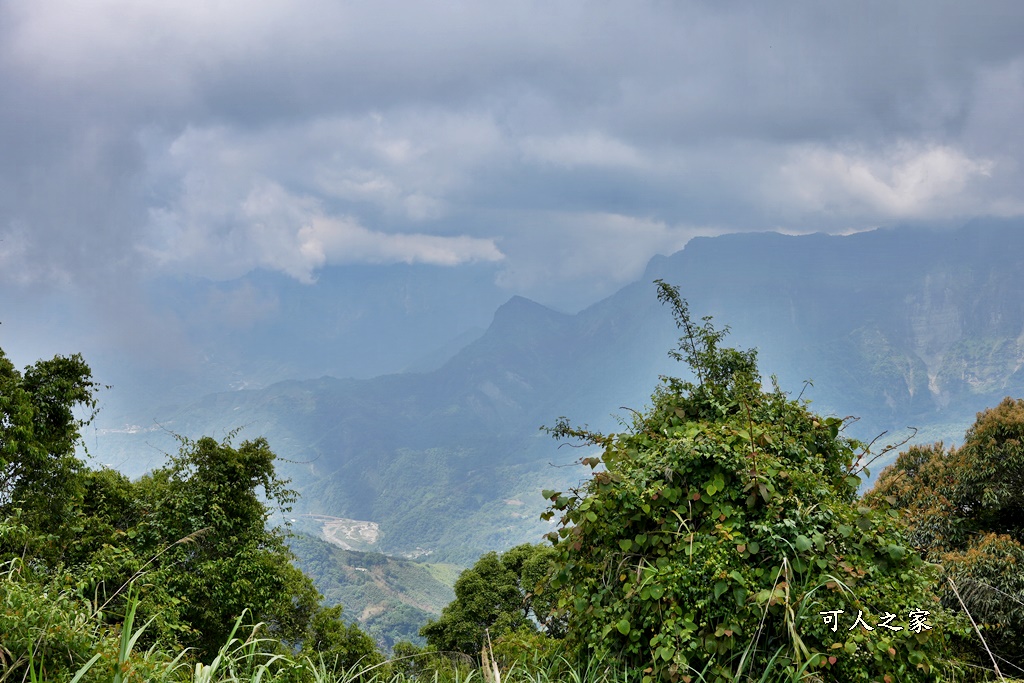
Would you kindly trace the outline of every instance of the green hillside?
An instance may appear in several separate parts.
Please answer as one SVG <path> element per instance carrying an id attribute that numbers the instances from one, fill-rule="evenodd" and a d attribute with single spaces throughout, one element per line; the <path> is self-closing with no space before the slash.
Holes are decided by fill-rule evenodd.
<path id="1" fill-rule="evenodd" d="M 988 221 L 949 232 L 886 229 L 846 236 L 747 234 L 695 239 L 678 254 L 653 259 L 641 280 L 573 316 L 515 296 L 498 309 L 488 330 L 436 370 L 359 380 L 331 378 L 283 382 L 261 389 L 211 394 L 183 408 L 138 420 L 140 424 L 158 424 L 146 432 L 99 435 L 89 447 L 104 460 L 131 468 L 141 455 L 174 450 L 171 433 L 221 435 L 242 426 L 241 437 L 265 435 L 287 462 L 281 468 L 302 496 L 295 511 L 377 523 L 380 536 L 369 549 L 397 556 L 424 555 L 434 560 L 467 565 L 484 551 L 537 541 L 551 528 L 537 518 L 544 506 L 540 489 L 571 486 L 581 478 L 573 449 L 560 449 L 538 429 L 564 415 L 603 431 L 622 431 L 616 417 L 644 407 L 660 374 L 686 374 L 664 354 L 677 334 L 652 293 L 655 277 L 678 284 L 698 315 L 729 321 L 737 346 L 757 346 L 764 375 L 777 375 L 782 389 L 811 400 L 821 414 L 860 417 L 847 431 L 867 441 L 888 430 L 883 443 L 915 426 L 922 439 L 956 441 L 978 411 L 1008 395 L 1024 395 L 1024 232 L 1014 222 Z"/>
<path id="2" fill-rule="evenodd" d="M 397 641 L 405 640 L 423 644 L 418 631 L 430 618 L 439 616 L 443 607 L 454 599 L 453 586 L 462 568 L 454 565 L 425 563 L 391 557 L 378 553 L 346 550 L 307 534 L 299 533 L 288 541 L 297 558 L 296 565 L 312 579 L 328 605 L 341 605 L 348 620 L 355 621 L 384 648 L 389 650 Z"/>

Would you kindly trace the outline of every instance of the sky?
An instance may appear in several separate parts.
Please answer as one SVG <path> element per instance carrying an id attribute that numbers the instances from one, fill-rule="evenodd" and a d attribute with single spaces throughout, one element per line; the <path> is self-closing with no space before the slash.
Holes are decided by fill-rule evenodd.
<path id="1" fill-rule="evenodd" d="M 175 324 L 151 309 L 144 292 L 153 280 L 198 277 L 225 282 L 262 268 L 314 288 L 324 268 L 413 262 L 448 269 L 491 264 L 496 288 L 571 311 L 639 277 L 650 256 L 675 252 L 694 236 L 753 230 L 843 233 L 908 222 L 951 227 L 980 215 L 1024 215 L 1024 6 L 1017 1 L 703 2 L 644 0 L 457 2 L 394 0 L 3 0 L 0 11 L 0 322 L 20 326 L 12 343 L 43 352 L 57 329 L 68 333 L 61 343 L 143 343 L 175 347 Z"/>

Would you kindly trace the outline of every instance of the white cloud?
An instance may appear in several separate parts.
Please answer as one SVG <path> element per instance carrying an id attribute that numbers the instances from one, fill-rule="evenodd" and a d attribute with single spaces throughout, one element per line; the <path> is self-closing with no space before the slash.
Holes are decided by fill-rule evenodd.
<path id="1" fill-rule="evenodd" d="M 186 270 L 219 279 L 235 277 L 258 267 L 280 271 L 306 283 L 314 281 L 316 270 L 325 266 L 349 263 L 424 263 L 442 266 L 452 266 L 475 261 L 500 261 L 504 256 L 492 240 L 465 236 L 440 236 L 416 233 L 388 233 L 370 230 L 352 216 L 328 214 L 315 198 L 293 194 L 274 182 L 262 180 L 253 185 L 244 197 L 232 205 L 232 197 L 218 197 L 213 203 L 205 193 L 188 196 L 175 208 L 153 212 L 154 231 L 164 235 L 165 247 L 151 252 L 163 266 Z"/>
<path id="2" fill-rule="evenodd" d="M 168 0 L 7 0 L 0 3 L 0 150 L 0 225 L 20 226 L 0 251 L 0 264 L 25 277 L 81 283 L 132 267 L 139 249 L 158 258 L 164 269 L 228 277 L 260 264 L 307 280 L 324 264 L 346 259 L 451 262 L 505 255 L 505 283 L 573 282 L 580 291 L 637 271 L 651 254 L 676 248 L 697 228 L 815 230 L 857 229 L 905 218 L 967 219 L 978 213 L 1020 214 L 1024 148 L 1023 10 L 1015 3 L 949 4 L 868 2 L 868 7 L 799 1 L 783 13 L 764 3 L 630 1 L 478 4 L 460 1 L 211 0 L 199 3 Z M 118 267 L 94 268 L 103 259 L 116 260 Z"/>
<path id="3" fill-rule="evenodd" d="M 509 217 L 517 223 L 502 246 L 508 257 L 497 282 L 502 286 L 546 302 L 570 300 L 575 307 L 585 305 L 640 277 L 652 255 L 675 253 L 694 236 L 722 233 L 721 229 L 711 226 L 671 225 L 661 220 L 603 212 L 541 212 Z"/>
<path id="4" fill-rule="evenodd" d="M 803 213 L 844 214 L 854 216 L 873 215 L 881 220 L 940 217 L 952 211 L 959 216 L 985 210 L 985 199 L 972 193 L 974 183 L 991 177 L 996 164 L 990 159 L 972 158 L 954 146 L 905 142 L 879 153 L 863 151 L 843 151 L 816 146 L 805 146 L 792 151 L 780 170 L 783 199 Z"/>
<path id="5" fill-rule="evenodd" d="M 366 262 L 373 263 L 423 263 L 442 266 L 452 266 L 475 261 L 500 261 L 505 257 L 492 240 L 463 236 L 441 236 L 411 233 L 389 234 L 371 231 L 349 218 L 321 216 L 314 217 L 298 231 L 299 251 L 314 268 L 326 264 Z"/>

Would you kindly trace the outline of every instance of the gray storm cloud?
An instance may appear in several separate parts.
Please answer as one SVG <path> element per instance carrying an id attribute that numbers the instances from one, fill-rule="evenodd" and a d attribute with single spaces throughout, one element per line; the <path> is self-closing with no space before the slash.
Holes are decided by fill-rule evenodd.
<path id="1" fill-rule="evenodd" d="M 292 0 L 198 3 L 110 0 L 92 2 L 11 0 L 0 6 L 0 147 L 0 282 L 13 292 L 68 286 L 105 300 L 156 273 L 234 277 L 259 266 L 313 282 L 317 269 L 331 264 L 417 262 L 449 266 L 481 260 L 498 264 L 500 283 L 554 301 L 561 286 L 601 291 L 636 276 L 652 254 L 678 248 L 692 235 L 751 229 L 852 230 L 898 221 L 1020 214 L 1024 139 L 1024 9 L 1016 2 L 787 3 L 533 2 L 499 3 Z"/>

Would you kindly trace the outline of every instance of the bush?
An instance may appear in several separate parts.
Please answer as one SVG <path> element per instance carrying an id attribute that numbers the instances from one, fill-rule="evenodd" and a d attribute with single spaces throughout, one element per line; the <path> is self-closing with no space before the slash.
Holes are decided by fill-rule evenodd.
<path id="1" fill-rule="evenodd" d="M 942 601 L 948 608 L 970 614 L 984 637 L 985 643 L 972 631 L 960 645 L 975 664 L 990 666 L 994 656 L 1003 672 L 1024 675 L 1024 652 L 1020 645 L 1024 640 L 1024 400 L 1005 399 L 996 407 L 979 413 L 961 448 L 945 448 L 941 443 L 912 447 L 898 457 L 897 462 L 882 472 L 867 499 L 874 506 L 899 508 L 916 548 L 927 560 L 941 564 L 947 573 L 941 587 Z"/>
<path id="2" fill-rule="evenodd" d="M 458 652 L 475 657 L 479 656 L 488 632 L 493 640 L 512 633 L 531 633 L 537 630 L 536 623 L 550 625 L 557 631 L 557 620 L 551 619 L 550 613 L 554 607 L 550 592 L 539 592 L 549 575 L 553 554 L 550 549 L 539 545 L 522 544 L 502 554 L 491 552 L 480 557 L 473 567 L 462 572 L 454 586 L 456 599 L 445 607 L 440 618 L 429 622 L 419 632 L 436 651 Z"/>
<path id="3" fill-rule="evenodd" d="M 840 419 L 819 417 L 778 390 L 761 390 L 754 352 L 719 347 L 726 331 L 715 330 L 708 318 L 696 325 L 676 289 L 659 281 L 659 298 L 670 305 L 683 335 L 674 356 L 689 363 L 697 383 L 665 378 L 648 412 L 637 414 L 628 433 L 603 435 L 571 427 L 564 419 L 551 431 L 558 438 L 575 438 L 601 448 L 601 454 L 580 460 L 598 471 L 578 491 L 544 493 L 553 503 L 547 517 L 560 514 L 561 528 L 549 535 L 559 551 L 559 569 L 553 584 L 567 588 L 568 634 L 582 658 L 614 659 L 649 681 L 729 680 L 770 670 L 791 678 L 811 671 L 833 681 L 931 678 L 949 629 L 957 630 L 935 595 L 936 572 L 910 546 L 893 514 L 857 503 L 859 443 L 842 436 Z M 930 629 L 910 630 L 911 612 L 925 611 Z M 827 623 L 827 612 L 842 610 L 838 623 Z M 855 622 L 858 614 L 874 630 L 868 631 Z"/>

